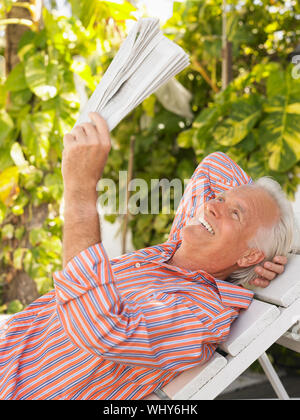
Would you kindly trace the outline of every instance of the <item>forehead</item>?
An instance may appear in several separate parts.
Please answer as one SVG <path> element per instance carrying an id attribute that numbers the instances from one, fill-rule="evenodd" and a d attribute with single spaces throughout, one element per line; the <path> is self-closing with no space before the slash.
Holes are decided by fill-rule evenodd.
<path id="1" fill-rule="evenodd" d="M 279 209 L 277 204 L 271 195 L 263 189 L 259 187 L 255 186 L 247 186 L 249 185 L 235 188 L 226 192 L 227 199 L 237 206 L 246 215 L 250 217 L 255 217 L 265 221 L 273 222 L 275 218 L 279 216 Z"/>

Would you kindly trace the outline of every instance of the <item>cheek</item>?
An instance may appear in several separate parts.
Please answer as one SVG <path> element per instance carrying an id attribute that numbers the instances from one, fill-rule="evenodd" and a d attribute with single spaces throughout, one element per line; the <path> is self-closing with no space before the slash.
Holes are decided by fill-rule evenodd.
<path id="1" fill-rule="evenodd" d="M 236 223 L 229 223 L 223 225 L 222 231 L 220 233 L 220 242 L 222 242 L 222 246 L 229 252 L 235 252 L 238 250 L 244 249 L 247 245 L 247 235 L 245 230 L 241 226 Z"/>

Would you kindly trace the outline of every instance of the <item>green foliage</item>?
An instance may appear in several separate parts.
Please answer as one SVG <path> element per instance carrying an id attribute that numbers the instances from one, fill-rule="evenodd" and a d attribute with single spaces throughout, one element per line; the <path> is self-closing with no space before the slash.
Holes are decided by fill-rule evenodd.
<path id="1" fill-rule="evenodd" d="M 72 129 L 78 116 L 80 104 L 73 75 L 79 76 L 84 83 L 88 94 L 93 91 L 103 73 L 109 64 L 124 35 L 125 19 L 130 18 L 133 7 L 129 2 L 123 3 L 98 2 L 74 2 L 74 16 L 68 18 L 43 8 L 43 25 L 41 29 L 29 30 L 25 32 L 19 44 L 18 52 L 19 62 L 8 75 L 0 80 L 0 217 L 2 246 L 0 252 L 0 279 L 3 285 L 8 274 L 22 269 L 36 281 L 38 291 L 42 294 L 53 288 L 52 273 L 61 268 L 62 242 L 62 220 L 60 216 L 60 207 L 63 190 L 61 171 L 61 159 L 63 146 L 62 137 Z M 15 300 L 4 304 L 0 310 L 12 313 L 22 309 L 21 303 Z M 78 16 L 76 11 L 85 10 L 88 5 L 91 12 L 96 4 L 96 13 L 84 13 Z M 115 19 L 121 19 L 117 28 Z M 7 8 L 12 7 L 9 1 Z"/>
<path id="2" fill-rule="evenodd" d="M 270 175 L 279 181 L 292 199 L 300 180 L 297 175 L 300 157 L 300 107 L 299 98 L 300 80 L 291 78 L 291 67 L 284 69 L 277 63 L 255 65 L 251 72 L 235 79 L 226 90 L 218 94 L 214 102 L 210 103 L 208 108 L 203 109 L 195 119 L 191 128 L 187 131 L 181 133 L 178 140 L 181 147 L 193 147 L 199 160 L 212 151 L 220 150 L 228 154 L 234 159 L 254 178 L 264 175 Z M 263 76 L 259 76 L 263 72 Z"/>
<path id="3" fill-rule="evenodd" d="M 11 301 L 7 306 L 7 314 L 13 314 L 18 312 L 22 310 L 23 308 L 23 306 L 20 301 L 16 299 L 16 300 Z"/>

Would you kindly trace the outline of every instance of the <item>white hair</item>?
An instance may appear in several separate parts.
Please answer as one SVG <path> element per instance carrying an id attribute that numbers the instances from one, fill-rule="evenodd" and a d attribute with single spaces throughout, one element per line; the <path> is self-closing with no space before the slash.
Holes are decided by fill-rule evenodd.
<path id="1" fill-rule="evenodd" d="M 248 287 L 250 281 L 258 277 L 257 273 L 254 270 L 257 265 L 262 265 L 266 261 L 271 261 L 277 255 L 287 256 L 291 252 L 296 252 L 298 237 L 296 233 L 297 229 L 296 222 L 291 204 L 286 197 L 278 182 L 269 177 L 262 177 L 249 186 L 253 188 L 258 188 L 262 189 L 274 199 L 279 209 L 280 214 L 279 219 L 271 228 L 259 228 L 254 237 L 250 240 L 248 244 L 251 249 L 257 249 L 263 252 L 265 256 L 264 260 L 258 264 L 237 270 L 231 274 L 227 281 L 237 284 L 240 284 Z"/>

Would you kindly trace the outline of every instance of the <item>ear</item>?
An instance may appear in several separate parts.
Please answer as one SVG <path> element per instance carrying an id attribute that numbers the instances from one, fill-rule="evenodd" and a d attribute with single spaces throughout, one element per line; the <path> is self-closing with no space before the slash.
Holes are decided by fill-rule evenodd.
<path id="1" fill-rule="evenodd" d="M 242 268 L 243 267 L 247 267 L 258 264 L 259 263 L 264 260 L 265 256 L 263 252 L 257 249 L 248 249 L 243 256 L 240 257 L 237 262 L 237 265 Z"/>

